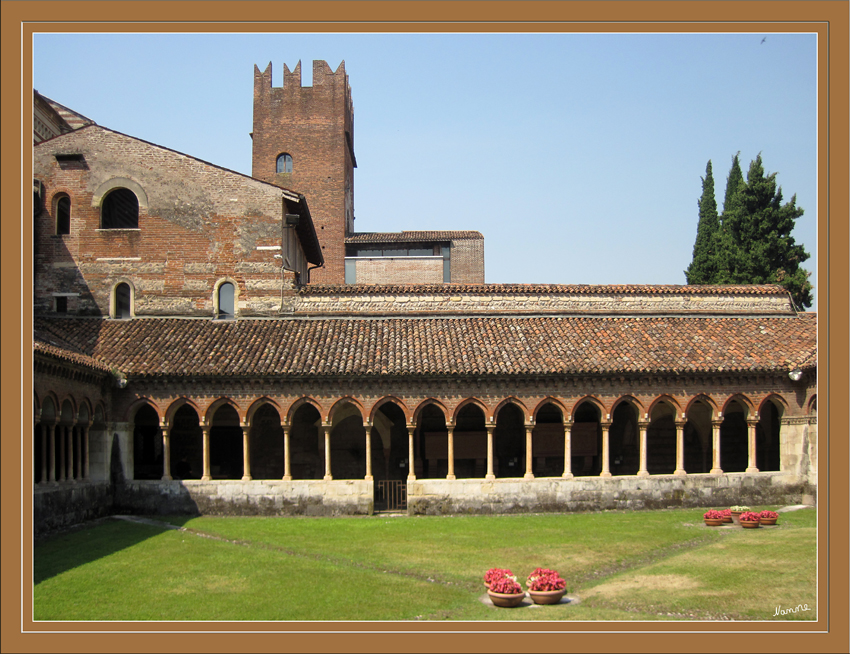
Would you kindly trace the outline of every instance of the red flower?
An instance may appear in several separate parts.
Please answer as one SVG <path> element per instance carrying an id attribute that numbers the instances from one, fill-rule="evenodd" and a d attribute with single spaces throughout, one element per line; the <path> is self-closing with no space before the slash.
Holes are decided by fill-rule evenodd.
<path id="1" fill-rule="evenodd" d="M 758 515 L 762 518 L 765 518 L 774 519 L 779 517 L 777 512 L 772 511 L 768 510 L 764 510 Z"/>
<path id="2" fill-rule="evenodd" d="M 727 508 L 719 511 L 724 518 L 728 517 L 731 517 L 732 512 L 731 509 Z"/>
<path id="3" fill-rule="evenodd" d="M 500 579 L 505 577 L 509 577 L 515 579 L 515 577 L 509 569 L 504 569 L 494 568 L 487 571 L 484 576 L 484 582 L 489 586 Z"/>
<path id="4" fill-rule="evenodd" d="M 493 581 L 490 585 L 490 590 L 495 593 L 506 594 L 518 594 L 523 592 L 519 583 L 512 578 L 507 576 L 505 576 Z"/>
<path id="5" fill-rule="evenodd" d="M 558 576 L 558 573 L 554 570 L 538 567 L 528 576 L 527 581 L 527 585 L 531 586 L 530 585 L 536 578 L 544 576 L 554 575 Z"/>
<path id="6" fill-rule="evenodd" d="M 759 521 L 759 514 L 752 511 L 748 511 L 743 513 L 739 516 L 739 520 L 747 522 Z"/>
<path id="7" fill-rule="evenodd" d="M 720 511 L 716 510 L 708 510 L 704 515 L 704 519 L 713 520 L 722 520 L 723 515 Z"/>
<path id="8" fill-rule="evenodd" d="M 530 591 L 557 591 L 565 589 L 565 580 L 560 577 L 556 571 L 548 571 L 552 574 L 546 574 L 535 577 L 528 585 Z"/>

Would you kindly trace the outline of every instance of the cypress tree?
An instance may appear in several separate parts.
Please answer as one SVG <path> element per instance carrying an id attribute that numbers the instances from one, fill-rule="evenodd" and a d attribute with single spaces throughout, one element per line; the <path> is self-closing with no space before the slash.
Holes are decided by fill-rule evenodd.
<path id="1" fill-rule="evenodd" d="M 740 187 L 744 182 L 743 176 L 739 161 L 739 157 L 740 151 L 734 155 L 731 168 L 727 179 L 723 209 L 724 214 L 731 209 L 734 202 L 734 197 Z"/>
<path id="2" fill-rule="evenodd" d="M 797 219 L 805 212 L 796 206 L 796 195 L 784 205 L 781 187 L 776 186 L 776 173 L 765 175 L 761 154 L 750 165 L 746 182 L 739 183 L 733 193 L 727 187 L 721 226 L 716 243 L 718 252 L 717 264 L 718 270 L 714 283 L 751 284 L 778 284 L 786 287 L 797 307 L 810 307 L 812 302 L 812 287 L 807 278 L 811 275 L 799 265 L 810 257 L 802 245 L 797 245 L 791 234 Z M 737 155 L 729 179 L 733 182 Z"/>
<path id="3" fill-rule="evenodd" d="M 716 276 L 717 266 L 715 246 L 720 225 L 718 215 L 711 161 L 709 160 L 706 167 L 706 174 L 702 181 L 702 194 L 698 202 L 699 216 L 696 239 L 694 245 L 692 262 L 684 272 L 688 284 L 711 284 Z"/>

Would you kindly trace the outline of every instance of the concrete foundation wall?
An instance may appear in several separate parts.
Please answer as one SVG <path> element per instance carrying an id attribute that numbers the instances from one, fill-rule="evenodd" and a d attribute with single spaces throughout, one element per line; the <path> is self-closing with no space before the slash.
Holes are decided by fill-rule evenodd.
<path id="1" fill-rule="evenodd" d="M 814 492 L 803 479 L 781 473 L 739 474 L 719 475 L 701 474 L 682 477 L 657 475 L 649 479 L 630 476 L 604 478 L 600 477 L 516 479 L 460 479 L 456 480 L 430 479 L 408 482 L 408 514 L 415 515 L 473 514 L 501 514 L 535 512 L 561 512 L 627 509 L 635 510 L 677 507 L 726 507 L 737 504 L 757 506 L 771 504 L 802 504 L 803 496 Z"/>

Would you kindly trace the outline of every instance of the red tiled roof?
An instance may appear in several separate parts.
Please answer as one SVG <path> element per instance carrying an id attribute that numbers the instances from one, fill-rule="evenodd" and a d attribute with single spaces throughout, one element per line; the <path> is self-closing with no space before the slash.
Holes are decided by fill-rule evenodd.
<path id="1" fill-rule="evenodd" d="M 71 342 L 62 335 L 63 331 L 58 321 L 44 321 L 35 325 L 33 347 L 35 353 L 39 353 L 57 359 L 81 365 L 107 373 L 111 368 L 106 363 L 85 353 L 78 344 Z"/>
<path id="2" fill-rule="evenodd" d="M 439 284 L 384 285 L 354 284 L 345 285 L 311 284 L 302 287 L 299 292 L 304 296 L 372 294 L 419 294 L 432 295 L 483 294 L 553 294 L 608 295 L 680 294 L 695 295 L 756 295 L 760 296 L 775 295 L 788 296 L 788 291 L 780 285 L 649 285 L 633 284 L 611 285 L 563 284 L 460 284 L 444 283 Z"/>
<path id="3" fill-rule="evenodd" d="M 562 375 L 571 374 L 784 371 L 797 367 L 799 359 L 816 350 L 816 320 L 787 317 L 702 318 L 698 317 L 580 317 L 485 318 L 329 319 L 306 320 L 290 318 L 229 321 L 159 318 L 118 321 L 95 319 L 35 319 L 36 334 L 61 334 L 69 347 L 109 367 L 115 366 L 127 375 L 307 377 L 353 376 Z"/>
<path id="4" fill-rule="evenodd" d="M 383 233 L 371 232 L 355 233 L 345 238 L 345 244 L 386 243 L 409 242 L 442 241 L 459 240 L 466 239 L 483 240 L 483 235 L 477 231 L 403 231 L 401 232 L 387 232 Z"/>

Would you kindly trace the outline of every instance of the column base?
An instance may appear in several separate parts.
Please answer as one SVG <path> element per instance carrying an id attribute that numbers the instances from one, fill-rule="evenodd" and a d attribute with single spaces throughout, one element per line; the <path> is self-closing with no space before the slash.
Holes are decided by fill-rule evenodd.
<path id="1" fill-rule="evenodd" d="M 759 469 L 755 467 L 747 467 L 745 471 L 747 473 L 758 473 L 759 471 Z"/>
<path id="2" fill-rule="evenodd" d="M 527 480 L 529 480 L 534 479 L 534 475 L 531 473 L 526 473 L 523 478 Z"/>
<path id="3" fill-rule="evenodd" d="M 718 475 L 723 474 L 723 470 L 719 468 L 713 468 L 710 470 L 710 474 Z"/>
<path id="4" fill-rule="evenodd" d="M 365 481 L 373 481 L 374 479 L 375 478 L 371 475 L 366 475 L 364 478 Z"/>
<path id="5" fill-rule="evenodd" d="M 203 475 L 200 480 L 203 481 L 211 481 L 211 476 L 207 475 Z"/>
<path id="6" fill-rule="evenodd" d="M 252 476 L 248 475 L 244 475 L 241 479 L 241 481 L 250 481 L 252 480 Z"/>
<path id="7" fill-rule="evenodd" d="M 332 475 L 324 475 L 323 480 L 328 481 L 333 479 Z"/>
<path id="8" fill-rule="evenodd" d="M 602 477 L 608 478 L 613 476 L 611 472 L 608 472 L 602 471 L 599 476 Z"/>
<path id="9" fill-rule="evenodd" d="M 416 478 L 415 474 L 409 474 L 407 477 L 407 481 L 415 481 L 416 479 Z"/>
<path id="10" fill-rule="evenodd" d="M 173 480 L 173 477 L 170 475 L 163 475 L 161 479 L 163 481 L 169 481 Z"/>
<path id="11" fill-rule="evenodd" d="M 450 474 L 445 478 L 448 480 L 456 480 L 456 476 L 454 474 Z"/>
<path id="12" fill-rule="evenodd" d="M 485 477 L 485 480 L 494 480 L 496 479 L 495 475 L 489 474 L 488 473 Z"/>
<path id="13" fill-rule="evenodd" d="M 674 471 L 674 475 L 680 476 L 684 476 L 688 474 L 687 473 L 684 469 L 678 469 Z"/>
<path id="14" fill-rule="evenodd" d="M 282 481 L 292 481 L 292 479 L 291 475 L 285 475 L 282 477 Z"/>
<path id="15" fill-rule="evenodd" d="M 637 472 L 637 476 L 640 477 L 645 478 L 650 477 L 650 473 L 646 470 L 645 470 Z"/>
<path id="16" fill-rule="evenodd" d="M 561 475 L 562 479 L 574 479 L 574 475 L 570 472 L 568 473 L 566 472 Z"/>

